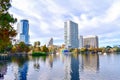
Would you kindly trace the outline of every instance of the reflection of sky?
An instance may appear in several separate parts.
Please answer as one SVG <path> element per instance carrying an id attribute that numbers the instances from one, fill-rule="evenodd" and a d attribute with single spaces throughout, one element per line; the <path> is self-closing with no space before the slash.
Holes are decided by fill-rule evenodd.
<path id="1" fill-rule="evenodd" d="M 0 61 L 0 80 L 3 79 L 4 79 L 4 75 L 5 75 L 7 71 L 7 67 L 6 63 L 1 63 Z"/>
<path id="2" fill-rule="evenodd" d="M 30 59 L 27 64 L 28 68 L 27 73 L 26 71 L 27 75 L 26 76 L 27 80 L 65 80 L 63 79 L 67 78 L 67 80 L 71 80 L 70 79 L 74 80 L 75 76 L 78 80 L 79 77 L 81 80 L 113 80 L 120 80 L 120 69 L 119 71 L 120 65 L 120 55 L 118 54 L 114 55 L 110 54 L 110 55 L 103 56 L 105 55 L 99 55 L 99 61 L 100 62 L 96 63 L 97 57 L 96 55 L 91 55 L 86 57 L 81 55 L 80 54 L 78 60 L 77 57 L 74 57 L 62 55 L 61 57 L 55 57 L 53 60 L 53 67 L 51 68 L 49 64 L 48 66 L 49 61 L 49 57 L 48 56 L 44 62 L 43 59 L 39 58 L 40 59 Z M 4 76 L 4 80 L 15 80 L 15 76 L 17 80 L 19 76 L 19 69 L 20 69 L 16 63 L 13 62 L 6 65 L 7 69 L 7 73 Z M 40 65 L 40 67 L 36 69 L 34 66 L 35 62 L 36 63 Z M 96 66 L 99 66 L 99 71 L 94 71 L 98 69 L 97 68 Z M 82 63 L 82 60 L 84 60 L 84 63 Z M 85 67 L 86 65 L 87 67 L 87 68 Z M 83 66 L 84 68 L 81 67 Z M 94 66 L 93 64 L 94 62 Z M 82 59 L 83 58 L 85 59 Z M 37 60 L 39 61 L 36 61 Z M 100 65 L 97 65 L 98 64 Z M 94 69 L 91 69 L 92 68 Z M 79 75 L 76 75 L 77 74 Z"/>
<path id="3" fill-rule="evenodd" d="M 8 64 L 7 67 L 7 73 L 4 77 L 4 80 L 15 80 L 15 75 L 18 79 L 18 65 L 15 63 L 10 63 L 12 64 Z"/>
<path id="4" fill-rule="evenodd" d="M 34 63 L 34 61 L 30 61 L 32 62 L 29 62 L 29 67 L 28 72 L 29 70 L 28 75 L 28 80 L 61 80 L 62 77 L 63 79 L 64 73 L 63 74 L 64 70 L 62 62 L 56 61 L 53 63 L 53 68 L 50 68 L 50 64 L 49 66 L 48 63 L 42 61 L 38 61 L 39 65 L 40 65 L 40 69 L 36 71 L 35 71 L 33 67 Z"/>

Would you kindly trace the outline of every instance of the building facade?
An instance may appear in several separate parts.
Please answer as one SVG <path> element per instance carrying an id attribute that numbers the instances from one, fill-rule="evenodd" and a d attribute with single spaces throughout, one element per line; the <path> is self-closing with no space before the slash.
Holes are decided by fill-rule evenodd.
<path id="1" fill-rule="evenodd" d="M 66 48 L 78 48 L 79 46 L 78 33 L 78 24 L 74 22 L 70 21 L 66 21 L 64 24 L 64 36 L 65 44 Z"/>
<path id="2" fill-rule="evenodd" d="M 50 39 L 47 44 L 47 46 L 52 46 L 53 44 L 53 38 L 50 38 Z"/>
<path id="3" fill-rule="evenodd" d="M 29 44 L 29 21 L 27 20 L 21 20 L 18 24 L 17 28 L 18 36 L 18 41 L 21 42 L 25 42 L 25 44 Z"/>
<path id="4" fill-rule="evenodd" d="M 80 49 L 83 48 L 83 36 L 81 34 L 79 37 L 79 47 Z"/>
<path id="5" fill-rule="evenodd" d="M 87 37 L 84 37 L 83 39 L 84 43 L 84 47 L 87 48 L 98 48 L 98 36 L 91 36 Z"/>

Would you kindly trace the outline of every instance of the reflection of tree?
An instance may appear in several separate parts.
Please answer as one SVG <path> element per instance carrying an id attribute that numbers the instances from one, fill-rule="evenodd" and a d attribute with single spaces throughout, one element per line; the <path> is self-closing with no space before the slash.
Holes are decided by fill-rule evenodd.
<path id="1" fill-rule="evenodd" d="M 40 57 L 45 63 L 46 59 L 46 56 L 42 56 Z"/>
<path id="2" fill-rule="evenodd" d="M 27 60 L 28 62 L 28 56 L 23 56 L 25 57 L 21 56 L 23 57 L 19 56 L 16 56 L 11 58 L 12 60 L 12 62 L 14 62 L 18 64 L 18 66 L 22 66 Z"/>
<path id="3" fill-rule="evenodd" d="M 4 79 L 4 75 L 5 75 L 7 71 L 7 67 L 6 63 L 0 62 L 0 79 Z"/>
<path id="4" fill-rule="evenodd" d="M 34 69 L 39 70 L 40 68 L 39 61 L 39 57 L 35 57 L 37 58 L 34 58 Z"/>
<path id="5" fill-rule="evenodd" d="M 49 62 L 51 69 L 53 66 L 53 56 L 51 55 L 49 55 Z"/>

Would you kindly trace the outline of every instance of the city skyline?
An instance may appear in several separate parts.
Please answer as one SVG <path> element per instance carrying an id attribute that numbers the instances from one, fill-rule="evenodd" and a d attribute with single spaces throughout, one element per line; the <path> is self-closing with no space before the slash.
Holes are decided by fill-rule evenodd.
<path id="1" fill-rule="evenodd" d="M 99 1 L 95 0 L 90 1 L 84 0 L 77 0 L 75 1 L 71 0 L 67 0 L 63 2 L 59 0 L 54 0 L 56 1 L 50 0 L 35 0 L 37 1 L 31 0 L 22 0 L 20 1 L 16 0 L 12 0 L 12 6 L 10 10 L 9 11 L 14 17 L 18 18 L 18 21 L 22 19 L 28 19 L 30 24 L 30 42 L 32 43 L 35 41 L 39 41 L 43 44 L 46 44 L 47 40 L 51 37 L 53 37 L 55 42 L 53 43 L 58 44 L 63 44 L 64 42 L 64 21 L 69 20 L 71 20 L 77 23 L 78 23 L 79 33 L 79 35 L 87 36 L 88 35 L 97 35 L 99 38 L 99 46 L 105 46 L 109 45 L 111 46 L 120 44 L 120 36 L 119 38 L 120 32 L 119 33 L 120 27 L 120 18 L 119 20 L 120 14 L 120 9 L 119 4 L 120 6 L 120 1 L 118 0 L 113 0 L 115 1 L 109 0 L 103 0 Z"/>

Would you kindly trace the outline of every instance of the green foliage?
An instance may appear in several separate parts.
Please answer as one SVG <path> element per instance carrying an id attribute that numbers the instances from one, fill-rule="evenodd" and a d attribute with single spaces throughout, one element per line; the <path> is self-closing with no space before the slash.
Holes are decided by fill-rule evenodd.
<path id="1" fill-rule="evenodd" d="M 84 52 L 88 50 L 86 48 L 82 48 L 81 47 L 80 52 Z"/>
<path id="2" fill-rule="evenodd" d="M 72 48 L 71 47 L 70 52 L 73 52 L 75 50 Z"/>
<path id="3" fill-rule="evenodd" d="M 6 11 L 11 7 L 10 0 L 0 0 L 0 7 L 1 7 L 0 11 L 4 12 L 5 11 Z"/>
<path id="4" fill-rule="evenodd" d="M 114 46 L 113 48 L 115 51 L 116 52 L 120 52 L 120 48 L 118 46 Z"/>
<path id="5" fill-rule="evenodd" d="M 16 48 L 18 52 L 26 52 L 30 51 L 29 47 L 23 42 L 20 42 L 20 43 L 16 45 Z"/>
<path id="6" fill-rule="evenodd" d="M 34 47 L 39 47 L 40 45 L 40 41 L 36 41 L 35 43 L 34 41 Z"/>
<path id="7" fill-rule="evenodd" d="M 18 20 L 14 18 L 13 17 L 10 13 L 9 15 L 8 9 L 11 7 L 10 0 L 0 0 L 0 51 L 5 51 L 6 47 L 7 49 L 10 43 L 11 43 L 11 39 L 15 36 L 17 35 L 16 30 L 14 30 L 13 26 L 12 28 L 13 23 L 14 23 Z"/>
<path id="8" fill-rule="evenodd" d="M 45 46 L 47 45 L 44 45 L 41 50 L 43 52 L 49 52 L 49 49 Z"/>
<path id="9" fill-rule="evenodd" d="M 34 52 L 33 51 L 32 56 L 44 56 L 48 54 L 45 52 Z"/>

